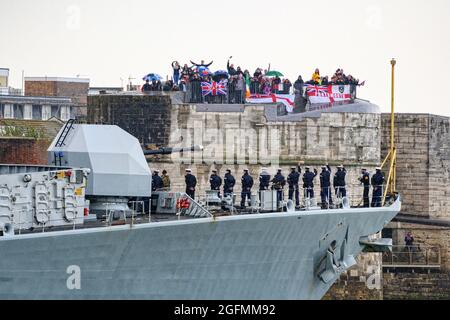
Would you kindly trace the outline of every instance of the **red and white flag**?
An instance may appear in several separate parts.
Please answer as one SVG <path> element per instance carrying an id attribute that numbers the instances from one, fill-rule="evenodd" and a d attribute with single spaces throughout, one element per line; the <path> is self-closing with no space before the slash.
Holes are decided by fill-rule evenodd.
<path id="1" fill-rule="evenodd" d="M 294 106 L 294 95 L 271 94 L 267 95 L 263 94 L 251 94 L 246 100 L 247 102 L 252 104 L 269 103 L 282 103 L 285 105 L 286 109 L 289 113 L 293 112 Z"/>
<path id="2" fill-rule="evenodd" d="M 350 85 L 331 85 L 327 86 L 311 85 L 306 85 L 305 87 L 306 93 L 308 97 L 311 104 L 315 104 L 332 103 L 336 101 L 346 101 L 351 100 L 351 89 Z"/>

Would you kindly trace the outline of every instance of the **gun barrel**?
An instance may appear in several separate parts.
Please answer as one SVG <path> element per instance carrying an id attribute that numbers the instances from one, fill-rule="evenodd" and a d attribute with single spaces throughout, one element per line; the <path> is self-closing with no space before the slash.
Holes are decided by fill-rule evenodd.
<path id="1" fill-rule="evenodd" d="M 194 146 L 187 148 L 169 148 L 171 147 L 162 148 L 155 150 L 144 150 L 144 155 L 167 155 L 175 153 L 190 152 L 201 151 L 205 148 L 201 145 L 194 145 Z"/>

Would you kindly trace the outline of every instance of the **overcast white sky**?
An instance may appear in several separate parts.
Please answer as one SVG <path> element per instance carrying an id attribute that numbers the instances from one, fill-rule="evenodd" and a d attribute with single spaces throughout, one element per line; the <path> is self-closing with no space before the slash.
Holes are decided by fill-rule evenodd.
<path id="1" fill-rule="evenodd" d="M 450 111 L 446 86 L 450 72 L 450 0 L 413 1 L 399 0 L 362 1 L 358 0 L 322 1 L 268 0 L 247 1 L 229 0 L 225 1 L 147 0 L 38 0 L 0 0 L 0 67 L 11 68 L 11 85 L 20 88 L 22 69 L 26 76 L 73 76 L 90 77 L 92 86 L 120 86 L 122 77 L 125 84 L 129 76 L 139 79 L 149 72 L 155 72 L 165 76 L 171 74 L 170 61 L 214 60 L 213 70 L 225 68 L 227 59 L 231 54 L 235 64 L 252 71 L 259 66 L 265 68 L 271 62 L 272 68 L 283 72 L 293 80 L 300 74 L 309 79 L 314 69 L 319 66 L 322 74 L 332 74 L 339 66 L 346 72 L 366 81 L 366 87 L 359 90 L 359 96 L 380 105 L 383 111 L 389 111 L 390 58 L 397 57 L 397 112 L 423 112 L 450 116 Z"/>

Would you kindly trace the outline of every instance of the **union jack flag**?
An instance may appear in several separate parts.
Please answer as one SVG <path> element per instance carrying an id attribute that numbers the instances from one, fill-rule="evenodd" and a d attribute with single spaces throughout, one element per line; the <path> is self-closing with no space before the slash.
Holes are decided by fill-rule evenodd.
<path id="1" fill-rule="evenodd" d="M 330 87 L 329 86 L 325 86 L 313 85 L 308 84 L 306 85 L 305 86 L 307 95 L 310 96 L 322 96 L 326 97 L 329 96 L 330 91 Z"/>
<path id="2" fill-rule="evenodd" d="M 202 82 L 202 95 L 205 96 L 210 95 L 214 96 L 221 95 L 226 95 L 227 93 L 227 82 L 222 80 L 223 81 L 217 82 L 210 82 L 212 83 L 206 82 Z"/>

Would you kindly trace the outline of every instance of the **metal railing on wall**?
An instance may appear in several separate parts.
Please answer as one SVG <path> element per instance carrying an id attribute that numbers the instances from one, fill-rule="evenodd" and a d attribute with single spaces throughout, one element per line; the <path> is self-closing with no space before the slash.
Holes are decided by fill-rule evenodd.
<path id="1" fill-rule="evenodd" d="M 436 246 L 412 245 L 404 245 L 402 246 L 398 245 L 393 247 L 392 252 L 387 252 L 383 253 L 383 267 L 400 268 L 441 268 L 441 256 L 440 247 Z"/>
<path id="2" fill-rule="evenodd" d="M 226 94 L 207 95 L 203 95 L 202 86 L 202 81 L 192 81 L 186 84 L 186 90 L 185 103 L 195 103 L 222 104 L 241 104 L 245 103 L 246 91 L 246 86 L 238 88 L 236 83 L 232 82 L 226 82 Z"/>

